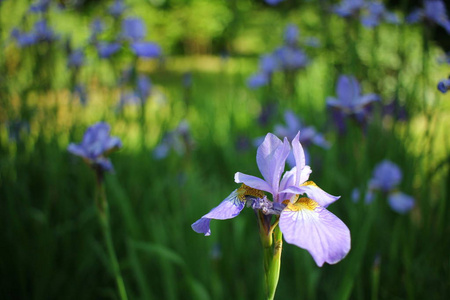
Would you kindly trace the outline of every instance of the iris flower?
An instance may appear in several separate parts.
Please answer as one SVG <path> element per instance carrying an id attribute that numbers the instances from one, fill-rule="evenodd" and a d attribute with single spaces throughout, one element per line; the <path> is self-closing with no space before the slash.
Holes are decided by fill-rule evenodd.
<path id="1" fill-rule="evenodd" d="M 415 9 L 411 14 L 406 17 L 406 21 L 410 23 L 414 23 L 418 22 L 422 20 L 426 20 L 430 23 L 433 23 L 441 26 L 450 34 L 450 21 L 448 18 L 445 5 L 441 0 L 424 0 L 424 10 L 419 9 Z"/>
<path id="2" fill-rule="evenodd" d="M 398 166 L 389 160 L 384 160 L 376 166 L 373 173 L 373 178 L 369 182 L 369 190 L 366 196 L 366 202 L 369 203 L 373 200 L 373 191 L 380 191 L 387 195 L 388 199 L 388 203 L 393 210 L 399 213 L 404 214 L 413 208 L 415 202 L 414 198 L 401 192 L 397 191 L 397 187 L 400 183 L 402 179 L 402 172 Z"/>
<path id="3" fill-rule="evenodd" d="M 210 219 L 224 220 L 236 217 L 246 205 L 256 210 L 261 210 L 266 216 L 279 215 L 279 225 L 286 241 L 308 251 L 312 256 L 318 266 L 322 266 L 326 262 L 330 264 L 336 263 L 345 257 L 350 249 L 350 232 L 346 225 L 326 208 L 330 204 L 340 198 L 331 195 L 322 190 L 313 182 L 308 180 L 312 169 L 305 164 L 304 152 L 299 140 L 300 132 L 296 135 L 292 142 L 292 151 L 297 165 L 282 176 L 285 166 L 285 162 L 291 150 L 289 142 L 286 138 L 282 141 L 269 132 L 257 151 L 257 164 L 264 179 L 238 172 L 235 175 L 235 183 L 242 183 L 241 187 L 232 192 L 227 198 L 191 226 L 195 232 L 211 235 L 210 224 Z M 264 192 L 271 193 L 273 201 L 268 200 Z"/>
<path id="4" fill-rule="evenodd" d="M 437 86 L 438 90 L 442 93 L 446 93 L 449 89 L 450 91 L 450 77 L 449 79 L 445 79 L 440 81 Z"/>
<path id="5" fill-rule="evenodd" d="M 110 136 L 110 126 L 104 122 L 98 122 L 87 129 L 80 144 L 71 143 L 66 150 L 73 154 L 82 157 L 92 168 L 104 171 L 113 171 L 113 166 L 110 160 L 106 156 L 113 150 L 121 148 L 122 144 L 119 138 Z"/>
<path id="6" fill-rule="evenodd" d="M 146 33 L 145 26 L 142 20 L 137 18 L 128 18 L 122 21 L 122 36 L 126 39 L 128 39 L 134 42 L 140 41 L 141 40 L 145 37 Z"/>
<path id="7" fill-rule="evenodd" d="M 132 44 L 131 43 L 131 48 L 134 53 L 138 56 L 144 58 L 155 58 L 161 55 L 161 50 L 160 46 L 155 43 L 149 42 L 136 42 Z"/>

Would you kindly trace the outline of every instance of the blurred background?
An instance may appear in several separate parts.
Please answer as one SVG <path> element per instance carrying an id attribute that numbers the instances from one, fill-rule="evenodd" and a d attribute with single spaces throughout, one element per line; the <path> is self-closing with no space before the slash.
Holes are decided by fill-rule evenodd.
<path id="1" fill-rule="evenodd" d="M 94 205 L 95 173 L 78 157 L 66 151 L 70 143 L 81 143 L 86 128 L 101 120 L 111 125 L 111 135 L 119 137 L 124 147 L 110 156 L 115 171 L 105 175 L 113 240 L 129 299 L 262 299 L 265 295 L 262 251 L 254 211 L 246 208 L 236 219 L 211 222 L 212 236 L 206 237 L 193 231 L 190 225 L 227 197 L 238 185 L 233 182 L 235 171 L 259 176 L 255 150 L 267 132 L 291 139 L 299 129 L 312 173 L 310 178 L 326 191 L 342 198 L 329 207 L 352 231 L 352 250 L 342 262 L 318 268 L 307 251 L 285 243 L 276 299 L 445 299 L 450 296 L 450 134 L 450 98 L 448 78 L 450 74 L 450 28 L 443 1 L 407 1 L 181 0 L 130 0 L 126 1 L 80 0 L 0 0 L 0 299 L 119 299 Z"/>

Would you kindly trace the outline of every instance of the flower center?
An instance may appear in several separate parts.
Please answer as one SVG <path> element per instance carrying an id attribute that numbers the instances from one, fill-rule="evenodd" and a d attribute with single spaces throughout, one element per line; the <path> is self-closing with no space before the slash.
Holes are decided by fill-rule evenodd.
<path id="1" fill-rule="evenodd" d="M 257 198 L 263 198 L 265 194 L 261 191 L 250 187 L 245 185 L 246 184 L 242 184 L 240 188 L 237 190 L 238 198 L 240 201 L 245 202 L 246 200 L 245 196 L 251 196 Z"/>

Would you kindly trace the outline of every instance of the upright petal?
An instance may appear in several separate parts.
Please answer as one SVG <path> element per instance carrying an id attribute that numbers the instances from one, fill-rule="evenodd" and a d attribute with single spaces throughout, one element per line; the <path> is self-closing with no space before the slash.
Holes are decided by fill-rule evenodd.
<path id="1" fill-rule="evenodd" d="M 299 141 L 300 134 L 300 130 L 292 141 L 292 145 L 294 157 L 295 158 L 296 166 L 297 173 L 295 183 L 294 185 L 297 186 L 300 184 L 301 173 L 303 169 L 305 166 L 305 155 L 302 147 Z"/>
<path id="2" fill-rule="evenodd" d="M 358 81 L 352 76 L 347 76 L 343 75 L 339 77 L 336 90 L 337 95 L 339 99 L 340 100 L 345 103 L 352 103 L 355 98 L 359 96 L 360 92 L 360 89 Z"/>
<path id="3" fill-rule="evenodd" d="M 310 199 L 306 198 L 301 198 L 294 204 L 290 204 L 281 212 L 279 225 L 286 241 L 299 247 L 307 250 L 312 256 L 319 268 L 326 262 L 330 264 L 335 264 L 344 258 L 350 250 L 351 244 L 350 232 L 347 226 L 338 218 L 333 214 Z"/>
<path id="4" fill-rule="evenodd" d="M 280 179 L 285 166 L 285 162 L 290 151 L 290 146 L 288 140 L 285 138 L 283 142 L 274 135 L 270 133 L 268 133 L 265 138 L 263 143 L 260 146 L 257 151 L 257 162 L 259 169 L 265 180 L 271 187 L 275 202 L 278 192 Z"/>

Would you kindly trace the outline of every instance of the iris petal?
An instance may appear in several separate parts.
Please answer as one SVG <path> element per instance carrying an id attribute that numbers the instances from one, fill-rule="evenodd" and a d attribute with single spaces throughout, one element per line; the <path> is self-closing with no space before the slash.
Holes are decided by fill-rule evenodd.
<path id="1" fill-rule="evenodd" d="M 326 262 L 330 264 L 335 264 L 344 258 L 350 250 L 350 232 L 347 226 L 338 218 L 333 214 L 324 208 L 314 204 L 315 202 L 306 198 L 302 198 L 295 204 L 289 204 L 281 213 L 279 226 L 287 243 L 290 243 L 307 250 L 312 256 L 318 266 L 322 266 Z M 302 199 L 308 199 L 303 202 Z"/>
<path id="2" fill-rule="evenodd" d="M 238 183 L 243 183 L 248 186 L 252 188 L 268 192 L 273 194 L 273 190 L 272 189 L 267 182 L 260 178 L 250 175 L 245 174 L 240 172 L 236 172 L 238 173 L 235 173 L 235 182 Z"/>
<path id="3" fill-rule="evenodd" d="M 317 202 L 321 206 L 326 207 L 340 198 L 340 196 L 334 196 L 324 191 L 320 188 L 312 181 L 308 181 L 303 185 L 298 187 L 294 186 L 289 187 L 281 192 L 297 194 L 307 194 L 309 198 L 310 198 Z"/>

